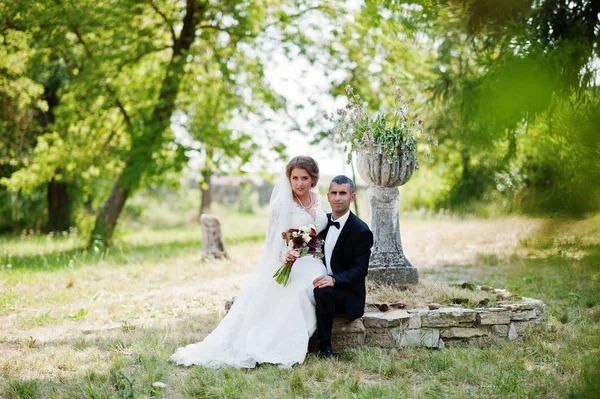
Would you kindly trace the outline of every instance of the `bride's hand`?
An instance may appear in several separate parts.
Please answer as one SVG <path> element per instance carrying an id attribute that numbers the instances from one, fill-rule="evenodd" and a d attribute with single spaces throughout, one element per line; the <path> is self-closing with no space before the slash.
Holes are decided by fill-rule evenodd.
<path id="1" fill-rule="evenodd" d="M 294 263 L 296 261 L 300 254 L 298 250 L 294 249 L 289 251 L 288 252 L 286 256 L 286 262 Z"/>

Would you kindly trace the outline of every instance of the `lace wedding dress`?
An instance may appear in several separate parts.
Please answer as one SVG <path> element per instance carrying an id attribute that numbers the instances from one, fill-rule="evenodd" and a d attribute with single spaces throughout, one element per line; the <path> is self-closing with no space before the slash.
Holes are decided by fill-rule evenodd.
<path id="1" fill-rule="evenodd" d="M 316 328 L 315 304 L 312 280 L 327 273 L 322 260 L 309 255 L 296 260 L 292 268 L 288 284 L 284 287 L 276 283 L 272 276 L 284 262 L 286 250 L 281 233 L 289 229 L 314 224 L 320 233 L 327 225 L 327 220 L 325 204 L 320 196 L 314 195 L 316 202 L 312 209 L 314 216 L 295 203 L 292 198 L 292 190 L 286 175 L 282 172 L 272 194 L 269 209 L 269 218 L 264 253 L 257 264 L 250 280 L 236 299 L 230 310 L 214 331 L 201 342 L 177 349 L 171 360 L 188 367 L 193 364 L 214 368 L 226 366 L 241 368 L 253 368 L 258 363 L 272 363 L 284 368 L 303 362 L 307 353 L 308 341 Z"/>

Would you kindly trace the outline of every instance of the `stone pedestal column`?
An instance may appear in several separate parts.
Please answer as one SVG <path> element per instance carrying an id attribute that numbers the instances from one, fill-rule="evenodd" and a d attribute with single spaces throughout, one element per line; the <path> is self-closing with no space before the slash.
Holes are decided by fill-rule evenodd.
<path id="1" fill-rule="evenodd" d="M 369 265 L 368 279 L 378 283 L 398 285 L 412 285 L 418 283 L 418 272 L 405 257 L 401 242 L 399 223 L 399 197 L 398 186 L 405 184 L 410 178 L 414 171 L 414 158 L 403 159 L 400 155 L 391 164 L 380 154 L 375 151 L 360 152 L 358 157 L 357 168 L 362 178 L 370 184 L 367 193 L 368 204 L 371 216 L 371 226 L 374 236 L 374 244 L 371 255 Z"/>

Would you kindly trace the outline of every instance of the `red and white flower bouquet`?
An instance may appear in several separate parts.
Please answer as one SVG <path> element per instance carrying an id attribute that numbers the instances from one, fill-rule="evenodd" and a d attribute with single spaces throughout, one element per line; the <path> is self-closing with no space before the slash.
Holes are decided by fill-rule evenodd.
<path id="1" fill-rule="evenodd" d="M 323 250 L 324 240 L 318 235 L 314 225 L 310 225 L 306 226 L 303 226 L 297 229 L 291 229 L 282 233 L 282 236 L 286 243 L 288 250 L 299 258 L 306 255 L 311 255 L 318 258 L 323 258 L 324 256 Z M 292 266 L 294 262 L 286 262 L 273 276 L 276 282 L 282 286 L 286 286 L 288 282 Z"/>

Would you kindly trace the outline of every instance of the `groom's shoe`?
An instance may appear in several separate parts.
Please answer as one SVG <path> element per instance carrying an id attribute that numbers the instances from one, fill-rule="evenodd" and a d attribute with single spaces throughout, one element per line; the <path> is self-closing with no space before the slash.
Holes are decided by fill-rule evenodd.
<path id="1" fill-rule="evenodd" d="M 320 358 L 331 359 L 336 359 L 338 358 L 336 354 L 335 355 L 331 347 L 325 347 L 320 350 L 318 355 Z"/>

